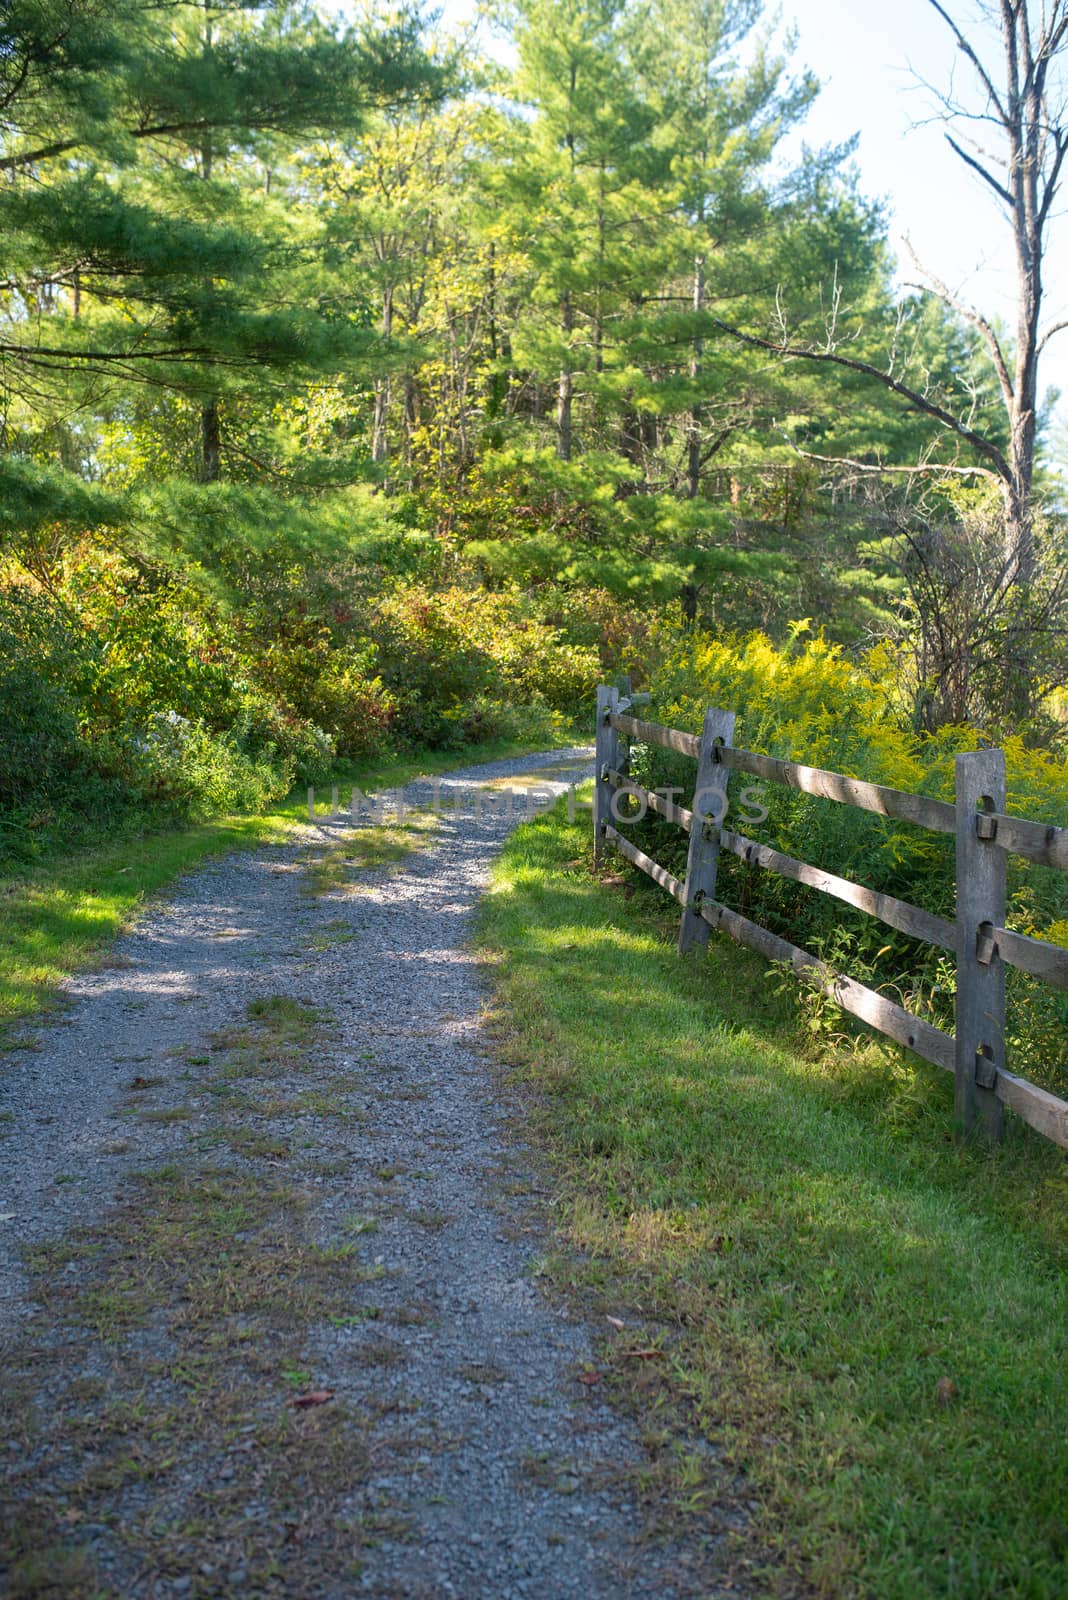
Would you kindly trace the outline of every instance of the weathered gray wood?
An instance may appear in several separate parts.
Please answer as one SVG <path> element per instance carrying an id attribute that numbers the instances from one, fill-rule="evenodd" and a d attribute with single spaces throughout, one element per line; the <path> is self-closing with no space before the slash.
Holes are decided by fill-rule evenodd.
<path id="1" fill-rule="evenodd" d="M 706 710 L 701 738 L 693 803 L 682 915 L 678 939 L 678 951 L 681 955 L 694 946 L 707 945 L 709 926 L 698 914 L 703 899 L 714 899 L 722 827 L 726 814 L 729 770 L 721 760 L 722 751 L 732 740 L 736 718 L 734 712 L 711 708 Z"/>
<path id="2" fill-rule="evenodd" d="M 626 715 L 612 714 L 611 725 L 619 731 L 640 742 L 656 744 L 696 759 L 700 752 L 700 739 L 696 736 Z"/>
<path id="3" fill-rule="evenodd" d="M 798 975 L 814 979 L 825 994 L 846 1011 L 944 1070 L 953 1071 L 954 1043 L 952 1037 L 851 978 L 836 973 L 817 957 L 720 904 L 702 901 L 700 914 L 709 925 L 725 932 L 736 941 L 771 961 L 789 963 Z"/>
<path id="4" fill-rule="evenodd" d="M 1004 753 L 988 750 L 958 757 L 956 805 L 729 747 L 721 746 L 717 766 L 789 785 L 802 791 L 957 837 L 957 924 L 795 859 L 725 829 L 704 835 L 701 816 L 629 782 L 612 731 L 701 760 L 702 738 L 620 714 L 604 689 L 598 700 L 598 793 L 602 795 L 600 825 L 594 804 L 598 843 L 608 842 L 680 901 L 687 916 L 721 930 L 768 960 L 787 962 L 849 1013 L 954 1075 L 956 1116 L 966 1130 L 980 1120 L 991 1137 L 1001 1136 L 1004 1105 L 1045 1137 L 1068 1149 L 1068 1102 L 1009 1072 L 1005 1065 L 1005 963 L 1068 990 L 1068 950 L 1006 929 L 1005 852 L 1012 852 L 1054 868 L 1068 870 L 1068 829 L 1007 816 Z M 765 867 L 862 909 L 908 935 L 957 952 L 958 977 L 956 1038 L 948 1035 L 794 945 L 714 901 L 707 888 L 697 903 L 690 864 L 685 885 L 631 843 L 608 820 L 611 794 L 626 786 L 660 815 L 691 833 L 691 859 L 696 839 L 716 850 L 723 845 L 751 864 Z"/>
<path id="5" fill-rule="evenodd" d="M 1001 810 L 994 812 L 991 819 L 996 828 L 997 841 L 1004 850 L 1056 869 L 1068 870 L 1068 828 L 1044 824 L 1007 815 Z"/>
<path id="6" fill-rule="evenodd" d="M 998 1098 L 1018 1116 L 1045 1137 L 1064 1148 L 1068 1148 L 1068 1103 L 1033 1084 L 1004 1069 L 998 1075 L 996 1090 Z"/>
<path id="7" fill-rule="evenodd" d="M 954 833 L 956 824 L 955 807 L 947 802 L 886 787 L 836 773 L 734 748 L 724 753 L 723 760 L 728 766 L 810 794 L 900 820 L 907 821 L 936 832 Z"/>
<path id="8" fill-rule="evenodd" d="M 643 871 L 681 903 L 684 903 L 684 886 L 682 882 L 625 838 L 613 825 L 607 824 L 605 830 L 605 838 L 628 860 Z"/>
<path id="9" fill-rule="evenodd" d="M 963 1131 L 968 1134 L 980 1119 L 989 1137 L 998 1139 L 1003 1131 L 1003 1105 L 996 1092 L 997 1076 L 1005 1070 L 1005 967 L 996 949 L 989 963 L 978 960 L 979 938 L 984 924 L 1002 928 L 1006 913 L 1006 858 L 997 840 L 987 836 L 993 831 L 981 813 L 1003 812 L 1006 799 L 1005 756 L 1001 750 L 985 750 L 958 755 L 955 764 L 956 788 L 957 964 L 955 1080 L 955 1116 Z"/>
<path id="10" fill-rule="evenodd" d="M 630 766 L 630 741 L 624 737 L 620 738 L 617 733 L 616 754 L 616 759 L 611 765 L 625 774 L 629 774 Z M 631 679 L 629 675 L 623 675 L 619 682 L 619 695 L 614 709 L 618 713 L 631 704 Z"/>
<path id="11" fill-rule="evenodd" d="M 1058 988 L 1068 989 L 1068 949 L 1003 928 L 980 928 L 977 946 L 977 957 L 982 964 L 988 963 L 996 952 L 1006 964 L 1035 976 Z"/>
<path id="12" fill-rule="evenodd" d="M 693 816 L 692 812 L 675 804 L 662 795 L 636 784 L 625 774 L 616 770 L 609 770 L 609 782 L 617 789 L 624 788 L 644 803 L 647 807 L 685 831 L 689 831 Z"/>
<path id="13" fill-rule="evenodd" d="M 791 857 L 726 829 L 721 836 L 721 845 L 748 864 L 765 868 L 861 909 L 897 930 L 950 951 L 956 950 L 956 928 L 953 922 L 885 894 L 874 891 Z"/>
<path id="14" fill-rule="evenodd" d="M 597 691 L 595 778 L 593 817 L 595 865 L 602 865 L 605 852 L 605 829 L 609 820 L 612 789 L 607 776 L 609 770 L 619 768 L 619 742 L 611 720 L 619 699 L 619 692 L 615 687 L 601 685 Z"/>
<path id="15" fill-rule="evenodd" d="M 821 797 L 944 833 L 955 833 L 956 809 L 950 803 L 741 749 L 733 748 L 723 757 L 726 766 Z M 1004 849 L 1051 867 L 1068 871 L 1068 828 L 1034 822 L 997 812 L 991 818 L 997 825 L 999 841 Z M 615 715 L 611 724 L 635 740 L 656 744 L 696 759 L 699 755 L 699 737 L 626 715 Z M 646 697 L 634 696 L 631 705 Z"/>

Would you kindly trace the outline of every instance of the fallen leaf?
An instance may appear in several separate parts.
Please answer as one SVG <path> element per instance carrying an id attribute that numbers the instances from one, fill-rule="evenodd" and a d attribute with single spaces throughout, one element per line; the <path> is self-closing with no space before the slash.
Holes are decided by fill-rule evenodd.
<path id="1" fill-rule="evenodd" d="M 600 1374 L 593 1371 L 578 1374 L 578 1381 L 583 1384 L 589 1386 L 596 1385 L 600 1380 Z"/>
<path id="2" fill-rule="evenodd" d="M 150 1086 L 148 1079 L 138 1074 L 131 1082 L 130 1087 L 131 1090 L 144 1090 Z"/>
<path id="3" fill-rule="evenodd" d="M 936 1399 L 941 1406 L 948 1406 L 954 1398 L 956 1393 L 956 1386 L 952 1379 L 944 1375 L 938 1381 L 936 1385 Z"/>
<path id="4" fill-rule="evenodd" d="M 291 1399 L 289 1403 L 292 1407 L 303 1408 L 309 1408 L 327 1403 L 334 1398 L 334 1391 L 325 1389 L 306 1392 Z"/>

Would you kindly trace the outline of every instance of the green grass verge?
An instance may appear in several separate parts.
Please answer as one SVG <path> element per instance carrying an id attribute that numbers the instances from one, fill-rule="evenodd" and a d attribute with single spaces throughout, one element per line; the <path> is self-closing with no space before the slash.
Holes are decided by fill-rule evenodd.
<path id="1" fill-rule="evenodd" d="M 800 1040 L 794 1005 L 774 972 L 728 943 L 679 961 L 672 946 L 677 922 L 667 897 L 628 890 L 637 877 L 624 868 L 597 882 L 587 863 L 588 820 L 568 827 L 560 808 L 512 835 L 482 908 L 482 937 L 498 988 L 501 1055 L 538 1083 L 532 1110 L 558 1168 L 566 1245 L 547 1269 L 626 1326 L 608 1336 L 604 1369 L 686 1455 L 685 1430 L 696 1428 L 719 1446 L 726 1475 L 744 1473 L 742 1496 L 758 1503 L 733 1558 L 749 1571 L 747 1592 L 971 1600 L 1053 1600 L 1068 1593 L 1068 1188 L 1063 1156 L 1016 1124 L 1000 1150 L 960 1149 L 951 1137 L 951 1086 L 875 1042 Z M 662 1346 L 662 1360 L 625 1360 L 639 1326 L 639 1342 Z"/>
<path id="2" fill-rule="evenodd" d="M 30 867 L 12 867 L 0 876 L 0 1050 L 22 1036 L 25 1023 L 52 1005 L 63 978 L 97 961 L 110 942 L 134 917 L 145 899 L 209 857 L 273 841 L 307 818 L 306 788 L 264 814 L 221 819 L 177 829 L 128 834 L 66 856 L 50 856 Z M 342 788 L 356 784 L 368 793 L 399 786 L 418 774 L 439 772 L 477 762 L 515 757 L 546 746 L 497 741 L 458 752 L 427 752 L 409 757 L 338 766 L 330 781 L 318 788 L 319 801 L 327 802 L 332 781 Z"/>

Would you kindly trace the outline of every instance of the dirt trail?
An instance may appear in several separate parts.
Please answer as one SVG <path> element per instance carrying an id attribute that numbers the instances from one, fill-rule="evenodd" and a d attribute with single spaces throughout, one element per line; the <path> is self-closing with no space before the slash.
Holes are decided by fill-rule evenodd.
<path id="1" fill-rule="evenodd" d="M 334 880 L 346 825 L 322 824 L 284 845 L 227 858 L 192 875 L 117 946 L 112 966 L 72 982 L 70 1012 L 44 1028 L 38 1047 L 0 1060 L 0 1092 L 13 1117 L 0 1157 L 0 1289 L 7 1423 L 1 1587 L 23 1594 L 154 1596 L 457 1596 L 473 1600 L 710 1596 L 700 1540 L 673 1546 L 649 1538 L 640 1490 L 644 1459 L 635 1428 L 599 1398 L 589 1329 L 538 1289 L 535 1261 L 547 1246 L 536 1165 L 518 1141 L 480 1031 L 485 994 L 466 939 L 490 862 L 513 818 L 444 813 L 430 844 L 397 867 L 312 895 L 308 859 L 327 857 Z M 557 754 L 450 774 L 441 792 L 546 767 L 562 785 Z M 574 776 L 589 770 L 588 753 L 572 752 Z"/>

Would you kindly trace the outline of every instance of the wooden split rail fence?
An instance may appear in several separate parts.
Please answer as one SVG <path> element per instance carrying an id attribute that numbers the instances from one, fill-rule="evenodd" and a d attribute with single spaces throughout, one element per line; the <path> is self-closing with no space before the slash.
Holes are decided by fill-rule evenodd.
<path id="1" fill-rule="evenodd" d="M 1068 988 L 1068 950 L 1006 929 L 1006 856 L 1012 853 L 1057 869 L 1068 870 L 1068 830 L 1006 815 L 1005 753 L 992 749 L 957 756 L 955 804 L 906 792 L 733 747 L 734 712 L 708 710 L 700 737 L 626 714 L 643 697 L 621 698 L 619 689 L 602 686 L 598 692 L 594 835 L 598 860 L 609 845 L 675 897 L 682 907 L 679 952 L 706 942 L 713 927 L 769 960 L 788 963 L 853 1016 L 955 1076 L 955 1116 L 965 1131 L 979 1123 L 992 1138 L 1001 1136 L 1006 1105 L 1047 1138 L 1068 1149 L 1068 1103 L 1008 1070 L 1006 1059 L 1006 966 L 1017 968 L 1063 990 Z M 730 773 L 739 772 L 956 838 L 956 918 L 952 921 L 789 856 L 725 827 Z M 895 929 L 955 954 L 957 974 L 955 1034 L 947 1033 L 715 900 L 717 867 L 720 850 L 728 850 L 750 866 L 770 870 L 862 910 Z M 619 832 L 621 795 L 626 795 L 690 834 L 686 878 L 680 881 Z M 657 745 L 697 761 L 693 803 L 688 809 L 629 781 L 628 740 Z"/>

